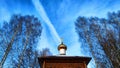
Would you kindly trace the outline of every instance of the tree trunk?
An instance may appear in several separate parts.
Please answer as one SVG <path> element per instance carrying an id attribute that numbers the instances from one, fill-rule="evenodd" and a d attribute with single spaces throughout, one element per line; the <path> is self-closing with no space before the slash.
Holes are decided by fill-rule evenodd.
<path id="1" fill-rule="evenodd" d="M 11 49 L 15 38 L 18 32 L 21 25 L 21 24 L 20 22 L 15 30 L 14 35 L 13 35 L 11 40 L 8 45 L 7 49 L 6 49 L 3 57 L 0 63 L 0 68 L 2 68 L 5 61 Z"/>
<path id="2" fill-rule="evenodd" d="M 20 66 L 22 62 L 25 51 L 28 43 L 28 40 L 29 36 L 27 34 L 26 42 L 24 44 L 24 48 L 20 56 L 18 67 L 19 68 L 20 68 Z"/>
<path id="3" fill-rule="evenodd" d="M 87 38 L 87 32 L 84 32 L 86 38 L 90 49 L 90 53 L 91 52 L 95 62 L 96 68 L 98 68 L 97 58 L 96 58 L 94 53 L 93 50 L 92 42 L 90 41 L 90 37 L 88 36 Z"/>

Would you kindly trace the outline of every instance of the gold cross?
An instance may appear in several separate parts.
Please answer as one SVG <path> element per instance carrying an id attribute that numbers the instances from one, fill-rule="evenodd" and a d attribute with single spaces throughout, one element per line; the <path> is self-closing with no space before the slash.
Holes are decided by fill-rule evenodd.
<path id="1" fill-rule="evenodd" d="M 63 43 L 63 38 L 61 38 L 61 43 Z"/>

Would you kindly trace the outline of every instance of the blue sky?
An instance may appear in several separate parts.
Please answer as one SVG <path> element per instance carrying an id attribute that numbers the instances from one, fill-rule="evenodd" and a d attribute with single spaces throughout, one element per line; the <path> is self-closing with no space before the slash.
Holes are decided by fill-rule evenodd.
<path id="1" fill-rule="evenodd" d="M 25 15 L 30 14 L 28 15 L 33 15 L 36 17 L 38 17 L 42 24 L 43 28 L 42 34 L 36 49 L 39 50 L 46 47 L 51 49 L 49 50 L 54 54 L 52 55 L 56 55 L 58 54 L 57 47 L 60 43 L 60 39 L 61 37 L 64 39 L 64 43 L 67 45 L 68 49 L 67 51 L 67 55 L 78 56 L 83 56 L 86 54 L 81 53 L 81 49 L 83 48 L 80 48 L 81 42 L 77 41 L 79 40 L 77 33 L 76 33 L 74 24 L 78 16 L 92 17 L 96 16 L 100 18 L 106 18 L 108 12 L 114 12 L 112 11 L 118 12 L 116 11 L 120 10 L 120 0 L 0 0 L 0 20 L 1 26 L 3 21 L 9 21 L 11 15 L 16 14 L 20 14 Z"/>

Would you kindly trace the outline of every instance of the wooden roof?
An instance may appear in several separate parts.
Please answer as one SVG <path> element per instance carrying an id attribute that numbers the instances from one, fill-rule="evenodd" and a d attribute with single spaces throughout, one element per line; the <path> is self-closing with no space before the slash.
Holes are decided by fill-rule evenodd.
<path id="1" fill-rule="evenodd" d="M 38 60 L 40 64 L 44 62 L 43 61 L 53 62 L 58 63 L 56 62 L 67 63 L 74 63 L 72 62 L 76 63 L 79 63 L 84 61 L 87 65 L 90 61 L 91 59 L 91 57 L 87 57 L 79 56 L 45 56 L 43 57 L 39 57 Z"/>

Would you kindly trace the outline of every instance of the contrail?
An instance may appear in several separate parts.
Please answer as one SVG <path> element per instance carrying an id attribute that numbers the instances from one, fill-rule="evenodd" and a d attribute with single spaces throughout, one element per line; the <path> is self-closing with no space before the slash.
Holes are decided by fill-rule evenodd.
<path id="1" fill-rule="evenodd" d="M 60 38 L 54 27 L 51 23 L 51 22 L 48 17 L 42 5 L 39 0 L 32 0 L 33 3 L 36 9 L 39 13 L 41 17 L 45 22 L 48 26 L 50 30 L 51 34 L 52 35 L 54 40 L 56 40 L 56 42 L 59 42 L 60 40 Z"/>

